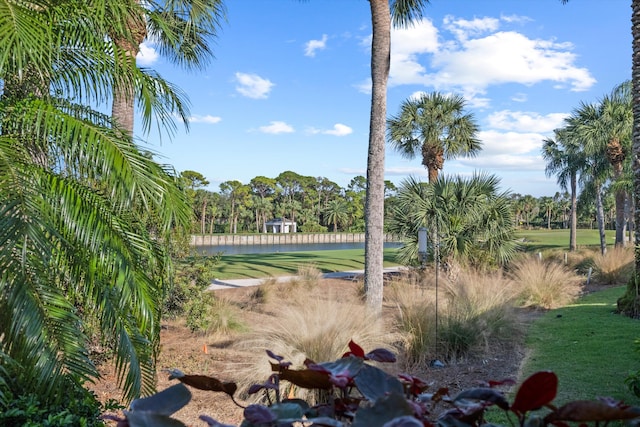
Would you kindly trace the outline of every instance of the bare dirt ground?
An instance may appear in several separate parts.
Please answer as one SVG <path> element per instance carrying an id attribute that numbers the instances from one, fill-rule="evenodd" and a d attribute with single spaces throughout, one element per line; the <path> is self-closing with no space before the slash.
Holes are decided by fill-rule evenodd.
<path id="1" fill-rule="evenodd" d="M 168 375 L 162 369 L 177 368 L 186 373 L 210 375 L 224 381 L 234 381 L 234 367 L 248 359 L 246 351 L 235 349 L 233 345 L 242 335 L 237 335 L 217 337 L 191 333 L 183 322 L 177 320 L 164 323 L 161 335 L 161 354 L 158 363 L 158 391 L 176 383 L 168 380 Z M 520 366 L 526 354 L 521 338 L 508 347 L 490 348 L 482 355 L 448 363 L 442 368 L 433 368 L 427 365 L 412 367 L 410 374 L 421 378 L 431 385 L 431 391 L 447 386 L 452 397 L 460 390 L 477 386 L 484 381 L 509 378 L 517 380 Z M 233 404 L 229 397 L 221 393 L 204 392 L 192 389 L 193 397 L 191 403 L 173 416 L 189 426 L 206 426 L 204 422 L 198 419 L 199 415 L 206 414 L 223 423 L 239 425 L 242 419 L 242 409 Z M 256 288 L 242 288 L 216 291 L 216 295 L 235 302 L 240 307 L 246 308 L 242 311 L 243 320 L 249 325 L 253 322 L 269 322 L 269 313 L 250 309 L 250 295 Z M 104 366 L 104 379 L 93 388 L 101 400 L 119 397 L 112 369 Z M 354 295 L 359 284 L 355 282 L 336 279 L 323 279 L 318 286 L 319 291 L 329 293 L 333 289 L 339 289 L 342 294 L 350 290 Z M 541 313 L 522 310 L 520 317 L 524 323 L 529 322 Z M 392 307 L 385 307 L 384 312 L 391 316 Z M 256 382 L 262 382 L 267 378 L 256 378 Z"/>

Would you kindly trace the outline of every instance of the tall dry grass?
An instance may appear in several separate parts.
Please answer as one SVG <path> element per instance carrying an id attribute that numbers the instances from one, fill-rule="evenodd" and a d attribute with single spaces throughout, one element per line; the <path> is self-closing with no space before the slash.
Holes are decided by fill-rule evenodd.
<path id="1" fill-rule="evenodd" d="M 426 364 L 428 360 L 438 358 L 449 360 L 465 357 L 474 352 L 490 352 L 490 346 L 508 342 L 518 335 L 520 329 L 512 306 L 519 292 L 498 272 L 479 272 L 472 270 L 461 270 L 455 279 L 440 278 L 438 285 L 438 335 L 436 340 L 436 289 L 434 277 L 430 274 L 426 275 L 420 287 L 408 282 L 396 281 L 386 288 L 387 300 L 397 307 L 396 325 L 404 339 L 403 363 L 408 367 Z"/>
<path id="2" fill-rule="evenodd" d="M 618 247 L 607 251 L 605 255 L 599 253 L 593 257 L 594 274 L 593 279 L 599 283 L 605 285 L 618 285 L 626 283 L 630 280 L 634 271 L 634 255 L 632 246 L 623 248 Z"/>
<path id="3" fill-rule="evenodd" d="M 524 255 L 510 265 L 510 278 L 514 282 L 514 286 L 520 290 L 519 304 L 524 307 L 532 307 L 550 309 L 566 305 L 574 301 L 582 291 L 583 277 L 558 262 L 541 260 L 535 255 Z"/>
<path id="4" fill-rule="evenodd" d="M 444 357 L 450 360 L 466 356 L 471 352 L 477 351 L 487 353 L 491 351 L 491 346 L 507 344 L 520 335 L 521 330 L 515 313 L 514 304 L 519 294 L 519 290 L 498 271 L 491 272 L 470 270 L 463 270 L 454 281 L 445 282 L 444 292 L 446 303 L 444 308 L 445 314 L 441 327 L 442 333 L 439 341 L 443 347 L 441 351 Z"/>
<path id="5" fill-rule="evenodd" d="M 312 295 L 302 287 L 293 287 L 286 299 L 268 309 L 275 317 L 270 321 L 255 325 L 252 331 L 242 339 L 239 348 L 251 350 L 254 356 L 247 364 L 237 367 L 238 383 L 241 395 L 250 398 L 244 394 L 251 384 L 264 382 L 272 373 L 266 349 L 284 357 L 286 361 L 292 362 L 292 369 L 299 369 L 304 367 L 303 363 L 306 358 L 318 362 L 332 361 L 342 356 L 348 349 L 349 340 L 353 340 L 367 351 L 380 347 L 392 349 L 398 338 L 385 323 L 383 318 L 374 312 L 369 311 L 356 297 L 346 298 L 341 295 Z M 282 384 L 282 392 L 289 396 L 292 392 L 296 397 L 314 400 L 306 390 L 297 389 L 288 384 Z"/>

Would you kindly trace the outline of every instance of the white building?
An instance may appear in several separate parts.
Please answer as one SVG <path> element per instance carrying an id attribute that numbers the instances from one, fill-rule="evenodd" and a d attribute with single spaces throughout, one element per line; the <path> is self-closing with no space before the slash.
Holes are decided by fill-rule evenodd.
<path id="1" fill-rule="evenodd" d="M 266 223 L 267 233 L 297 233 L 297 223 L 293 221 L 289 220 L 285 218 L 276 218 L 271 220 Z"/>

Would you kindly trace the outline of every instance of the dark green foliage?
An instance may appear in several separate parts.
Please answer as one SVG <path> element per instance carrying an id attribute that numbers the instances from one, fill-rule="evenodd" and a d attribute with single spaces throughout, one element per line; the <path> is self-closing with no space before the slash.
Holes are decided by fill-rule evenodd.
<path id="1" fill-rule="evenodd" d="M 640 369 L 636 372 L 631 374 L 626 378 L 625 383 L 631 392 L 633 392 L 636 396 L 640 397 Z M 636 352 L 640 355 L 640 339 L 635 341 L 636 348 Z"/>
<path id="2" fill-rule="evenodd" d="M 427 392 L 429 385 L 421 379 L 403 374 L 396 377 L 366 362 L 395 362 L 395 356 L 387 350 L 377 349 L 365 354 L 364 350 L 352 341 L 349 345 L 350 351 L 334 362 L 318 363 L 307 360 L 304 369 L 296 370 L 282 357 L 268 351 L 273 372 L 266 382 L 253 386 L 249 393 L 264 393 L 269 405 L 252 404 L 244 409 L 244 420 L 240 427 L 311 425 L 335 427 L 409 427 L 413 426 L 472 427 L 487 425 L 484 417 L 487 409 L 494 407 L 503 411 L 511 418 L 515 417 L 519 426 L 542 426 L 551 425 L 567 427 L 571 421 L 586 426 L 586 422 L 605 423 L 615 420 L 639 420 L 640 407 L 631 407 L 609 398 L 602 398 L 596 401 L 572 401 L 560 407 L 552 405 L 558 390 L 558 378 L 553 372 L 541 371 L 529 376 L 517 390 L 511 404 L 499 387 L 515 385 L 512 380 L 490 381 L 475 388 L 462 391 L 456 396 L 449 398 L 447 388 Z M 174 370 L 169 377 L 183 382 L 153 396 L 133 403 L 130 411 L 124 411 L 125 418 L 108 417 L 130 427 L 145 427 L 152 421 L 155 427 L 168 427 L 185 425 L 169 416 L 188 402 L 190 393 L 183 383 L 198 389 L 226 393 L 238 407 L 233 396 L 237 388 L 235 383 L 223 383 L 215 378 L 199 375 L 186 375 Z M 298 387 L 326 391 L 328 399 L 313 406 L 299 399 L 281 399 L 279 381 L 287 381 Z M 206 416 L 200 416 L 210 427 L 230 427 Z M 437 404 L 445 404 L 452 407 L 436 416 L 434 411 Z M 545 407 L 547 413 L 531 413 Z"/>
<path id="3" fill-rule="evenodd" d="M 64 391 L 65 398 L 63 402 L 53 403 L 44 403 L 36 394 L 28 393 L 17 395 L 8 394 L 6 406 L 0 413 L 0 425 L 7 426 L 38 427 L 95 427 L 104 426 L 104 422 L 100 420 L 100 416 L 103 411 L 117 409 L 114 405 L 102 406 L 94 394 L 83 389 L 70 387 Z"/>
<path id="4" fill-rule="evenodd" d="M 640 296 L 639 289 L 640 283 L 640 278 L 634 275 L 628 282 L 626 291 L 624 295 L 617 300 L 617 308 L 618 312 L 633 318 L 640 318 Z"/>
<path id="5" fill-rule="evenodd" d="M 201 300 L 206 288 L 212 283 L 214 266 L 219 262 L 220 256 L 191 256 L 175 262 L 175 274 L 173 282 L 167 293 L 164 302 L 164 306 L 165 314 L 170 317 L 174 317 L 184 314 L 188 309 L 188 303 L 198 300 Z"/>

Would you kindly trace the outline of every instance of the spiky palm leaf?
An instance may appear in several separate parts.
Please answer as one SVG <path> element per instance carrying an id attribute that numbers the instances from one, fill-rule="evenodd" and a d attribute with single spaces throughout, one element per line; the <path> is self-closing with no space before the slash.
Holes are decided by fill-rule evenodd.
<path id="1" fill-rule="evenodd" d="M 76 1 L 42 2 L 0 1 L 0 37 L 13 43 L 0 46 L 0 77 L 5 83 L 0 108 L 0 352 L 17 362 L 13 380 L 47 398 L 65 396 L 59 391 L 70 381 L 77 385 L 98 375 L 88 356 L 85 320 L 94 315 L 103 334 L 113 340 L 118 372 L 127 398 L 153 391 L 155 369 L 154 361 L 159 335 L 159 315 L 168 258 L 162 245 L 172 224 L 188 224 L 189 208 L 171 170 L 155 163 L 139 149 L 134 140 L 113 127 L 109 118 L 86 106 L 73 103 L 67 98 L 105 102 L 104 95 L 115 85 L 133 82 L 146 106 L 144 113 L 148 117 L 159 111 L 161 123 L 175 110 L 183 112 L 181 98 L 172 87 L 150 72 L 137 71 L 130 63 L 113 61 L 118 52 L 111 50 L 100 33 L 91 35 L 85 28 L 102 28 L 106 24 Z M 155 212 L 153 234 L 140 219 L 142 212 Z M 32 60 L 30 49 L 37 49 L 46 60 Z M 25 91 L 12 91 L 11 84 L 25 85 Z M 26 71 L 35 73 L 36 79 L 29 81 Z M 67 69 L 76 64 L 75 75 Z"/>

